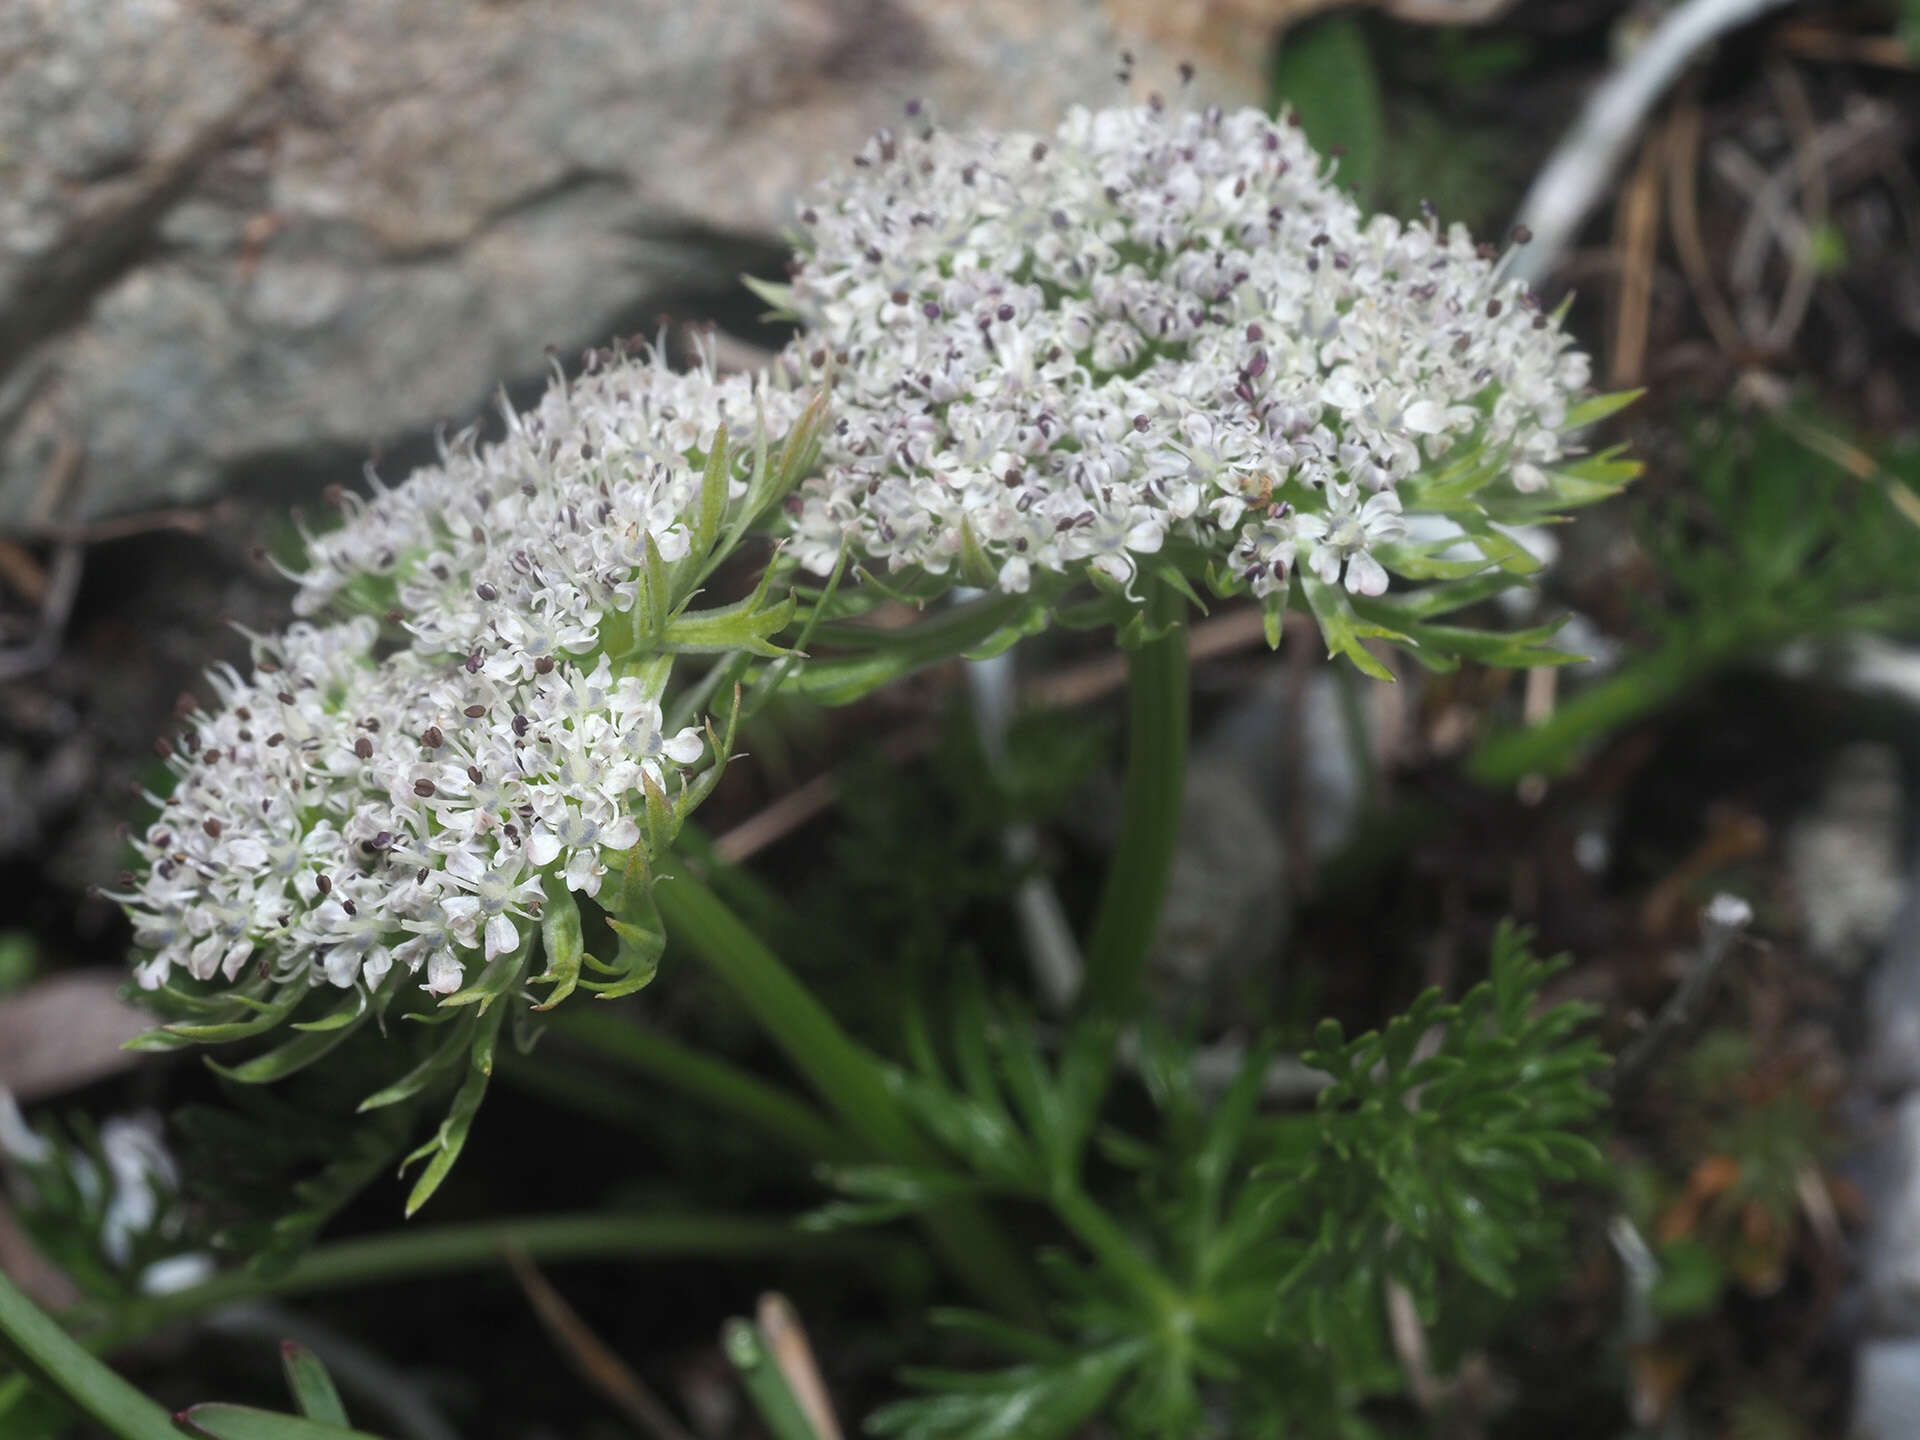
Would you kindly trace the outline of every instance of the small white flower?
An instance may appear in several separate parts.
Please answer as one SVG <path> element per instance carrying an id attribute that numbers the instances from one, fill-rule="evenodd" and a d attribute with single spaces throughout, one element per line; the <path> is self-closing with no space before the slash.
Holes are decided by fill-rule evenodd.
<path id="1" fill-rule="evenodd" d="M 1388 587 L 1388 574 L 1370 552 L 1372 546 L 1402 540 L 1407 532 L 1398 495 L 1386 490 L 1359 503 L 1354 486 L 1335 486 L 1327 493 L 1328 507 L 1326 514 L 1303 513 L 1295 520 L 1295 534 L 1313 543 L 1309 562 L 1316 576 L 1326 584 L 1338 583 L 1345 565 L 1345 585 L 1350 593 L 1371 596 L 1383 594 Z"/>

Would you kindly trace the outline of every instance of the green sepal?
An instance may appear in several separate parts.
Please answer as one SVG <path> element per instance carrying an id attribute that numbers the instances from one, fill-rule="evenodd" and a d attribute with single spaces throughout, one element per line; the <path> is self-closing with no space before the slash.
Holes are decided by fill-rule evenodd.
<path id="1" fill-rule="evenodd" d="M 1100 594 L 1094 599 L 1058 607 L 1053 614 L 1053 623 L 1064 629 L 1086 631 L 1116 628 L 1124 624 L 1136 608 L 1122 596 Z"/>
<path id="2" fill-rule="evenodd" d="M 1465 448 L 1460 455 L 1440 470 L 1431 474 L 1417 474 L 1402 481 L 1398 487 L 1404 508 L 1408 513 L 1431 512 L 1446 514 L 1477 511 L 1474 496 L 1505 473 L 1503 465 L 1488 456 L 1482 447 Z"/>
<path id="3" fill-rule="evenodd" d="M 1298 578 L 1327 645 L 1329 658 L 1343 654 L 1363 673 L 1375 679 L 1393 682 L 1393 673 L 1360 643 L 1365 638 L 1378 638 L 1409 645 L 1413 643 L 1403 632 L 1375 623 L 1361 620 L 1354 611 L 1344 590 L 1336 585 L 1329 585 L 1303 567 Z"/>
<path id="4" fill-rule="evenodd" d="M 1048 620 L 1045 602 L 1036 596 L 994 593 L 907 627 L 890 631 L 866 627 L 822 626 L 822 642 L 863 645 L 866 653 L 805 661 L 788 682 L 788 689 L 827 707 L 852 703 L 884 685 L 918 669 L 969 653 L 980 653 L 1044 629 Z"/>
<path id="5" fill-rule="evenodd" d="M 439 1003 L 440 1009 L 447 1010 L 478 1003 L 483 1011 L 492 1006 L 493 1002 L 510 991 L 519 978 L 528 957 L 533 931 L 529 927 L 515 950 L 498 955 L 486 965 L 478 979 L 472 984 L 443 998 Z"/>
<path id="6" fill-rule="evenodd" d="M 417 1160 L 427 1159 L 427 1165 L 408 1196 L 404 1213 L 409 1219 L 426 1203 L 451 1170 L 463 1148 L 490 1079 L 494 1041 L 509 1007 L 493 1006 L 481 1012 L 473 1030 L 468 1071 L 434 1137 L 410 1153 L 401 1163 L 402 1172 Z M 515 954 L 515 972 L 524 964 L 531 941 L 531 934 Z"/>
<path id="7" fill-rule="evenodd" d="M 532 1008 L 543 1011 L 552 1009 L 571 994 L 578 984 L 584 948 L 581 919 L 577 904 L 562 875 L 551 873 L 543 877 L 544 904 L 542 913 L 541 928 L 545 970 L 532 978 L 534 984 L 549 984 L 553 987 L 545 1000 Z"/>
<path id="8" fill-rule="evenodd" d="M 409 1100 L 422 1093 L 437 1076 L 457 1062 L 468 1049 L 481 1012 L 469 1009 L 460 1012 L 454 1029 L 430 1054 L 400 1079 L 364 1099 L 357 1108 L 357 1113 L 365 1113 Z"/>
<path id="9" fill-rule="evenodd" d="M 165 1002 L 168 1007 L 198 1015 L 220 1015 L 231 1013 L 235 1007 L 250 1013 L 263 1013 L 271 1009 L 277 1001 L 266 1001 L 241 990 L 229 989 L 207 994 L 190 993 L 171 983 L 164 983 L 149 992 L 141 992 Z M 271 989 L 270 980 L 258 983 Z"/>
<path id="10" fill-rule="evenodd" d="M 678 818 L 673 805 L 660 782 L 650 770 L 642 768 L 641 777 L 644 799 L 644 812 L 648 853 L 663 855 L 670 846 L 678 828 Z"/>
<path id="11" fill-rule="evenodd" d="M 850 551 L 843 546 L 823 588 L 813 595 L 799 629 L 787 654 L 765 669 L 743 700 L 736 683 L 734 710 L 728 726 L 725 751 L 716 750 L 716 763 L 723 763 L 730 750 L 734 726 L 741 714 L 755 715 L 787 679 L 796 665 L 805 658 L 814 633 L 833 606 L 850 560 Z"/>
<path id="12" fill-rule="evenodd" d="M 719 427 L 703 468 L 699 501 L 692 530 L 692 553 L 703 559 L 711 553 L 725 517 L 730 485 L 728 469 L 728 433 L 723 422 Z"/>
<path id="13" fill-rule="evenodd" d="M 773 506 L 791 492 L 817 460 L 828 408 L 828 394 L 823 390 L 809 403 L 786 436 L 778 456 L 770 457 L 764 416 L 756 429 L 753 467 L 745 497 L 714 554 L 709 559 L 702 576 L 727 555 L 733 553 L 748 530 Z"/>
<path id="14" fill-rule="evenodd" d="M 996 587 L 998 573 L 991 560 L 977 539 L 968 520 L 962 517 L 960 529 L 959 574 L 964 583 L 985 591 Z"/>
<path id="15" fill-rule="evenodd" d="M 390 971 L 379 987 L 369 994 L 355 993 L 354 1000 L 344 1007 L 345 1019 L 329 1016 L 324 1028 L 315 1028 L 237 1066 L 223 1066 L 209 1058 L 205 1060 L 208 1068 L 225 1078 L 243 1084 L 269 1084 L 292 1074 L 320 1059 L 344 1042 L 367 1018 L 384 1010 L 396 986 L 396 977 L 404 972 L 397 969 Z"/>
<path id="16" fill-rule="evenodd" d="M 655 979 L 666 945 L 666 937 L 656 909 L 649 896 L 642 904 L 631 907 L 626 918 L 608 917 L 607 924 L 618 940 L 615 956 L 609 964 L 595 964 L 592 968 L 616 977 L 607 981 L 586 980 L 581 983 L 601 999 L 616 999 L 643 989 Z"/>
<path id="17" fill-rule="evenodd" d="M 274 1028 L 290 1015 L 315 987 L 286 985 L 277 997 L 251 1019 L 243 1021 L 177 1024 L 144 1033 L 127 1042 L 122 1048 L 137 1051 L 158 1051 L 176 1049 L 191 1044 L 214 1044 L 252 1037 Z"/>
<path id="18" fill-rule="evenodd" d="M 742 285 L 757 297 L 769 305 L 771 309 L 760 318 L 768 320 L 792 321 L 801 318 L 794 304 L 794 292 L 791 286 L 743 274 L 740 278 Z"/>
<path id="19" fill-rule="evenodd" d="M 664 626 L 659 646 L 673 653 L 728 653 L 740 651 L 769 658 L 779 658 L 790 653 L 768 639 L 790 625 L 797 607 L 791 594 L 771 606 L 761 608 L 773 571 L 769 566 L 754 594 L 734 604 L 710 610 L 680 613 Z"/>
<path id="20" fill-rule="evenodd" d="M 323 1033 L 339 1029 L 355 1022 L 365 1013 L 366 998 L 356 989 L 349 1001 L 321 1018 L 311 1021 L 292 1023 L 289 1028 L 298 1031 L 313 1033 Z"/>
<path id="21" fill-rule="evenodd" d="M 1543 568 L 1543 562 L 1517 541 L 1499 529 L 1481 512 L 1459 512 L 1451 517 L 1465 532 L 1487 561 L 1512 574 L 1524 576 L 1534 575 Z"/>
<path id="22" fill-rule="evenodd" d="M 1177 565 L 1165 560 L 1156 562 L 1149 567 L 1149 573 L 1156 579 L 1182 596 L 1203 616 L 1209 613 L 1207 605 L 1193 588 L 1187 574 Z"/>
<path id="23" fill-rule="evenodd" d="M 1355 601 L 1355 608 L 1383 623 L 1402 625 L 1452 612 L 1480 602 L 1527 583 L 1524 577 L 1495 568 L 1462 580 L 1443 582 L 1412 590 L 1394 592 L 1384 596 Z"/>
<path id="24" fill-rule="evenodd" d="M 1560 631 L 1563 622 L 1559 619 L 1520 631 L 1495 631 L 1464 627 L 1430 624 L 1414 618 L 1407 609 L 1381 601 L 1356 598 L 1351 604 L 1356 613 L 1375 622 L 1399 627 L 1413 647 L 1410 653 L 1429 668 L 1450 669 L 1454 666 L 1433 664 L 1441 657 L 1469 659 L 1484 665 L 1512 668 L 1561 665 L 1582 662 L 1588 657 L 1552 647 L 1548 642 Z"/>
<path id="25" fill-rule="evenodd" d="M 1373 548 L 1371 553 L 1389 571 L 1406 579 L 1417 581 L 1458 579 L 1477 575 L 1485 570 L 1489 562 L 1483 557 L 1444 559 L 1443 551 L 1459 547 L 1461 539 L 1451 537 L 1442 540 L 1412 544 L 1380 545 Z"/>
<path id="26" fill-rule="evenodd" d="M 1646 393 L 1643 387 L 1595 395 L 1575 405 L 1568 411 L 1561 429 L 1576 430 L 1601 421 L 1635 403 Z"/>
<path id="27" fill-rule="evenodd" d="M 621 914 L 631 899 L 651 886 L 652 878 L 646 847 L 637 845 L 626 851 L 618 852 L 608 850 L 601 852 L 609 870 L 595 899 L 600 908 L 610 914 Z M 593 963 L 590 952 L 584 957 L 587 963 Z"/>
<path id="28" fill-rule="evenodd" d="M 652 533 L 649 529 L 643 536 L 644 556 L 639 595 L 634 611 L 636 618 L 640 615 L 643 602 L 646 607 L 651 639 L 656 640 L 665 633 L 671 599 L 672 577 L 667 564 Z"/>
<path id="29" fill-rule="evenodd" d="M 1499 520 L 1515 522 L 1547 522 L 1565 518 L 1562 512 L 1589 506 L 1614 497 L 1643 472 L 1641 461 L 1621 458 L 1625 447 L 1616 447 L 1549 472 L 1548 485 L 1541 491 L 1487 497 L 1487 510 Z"/>

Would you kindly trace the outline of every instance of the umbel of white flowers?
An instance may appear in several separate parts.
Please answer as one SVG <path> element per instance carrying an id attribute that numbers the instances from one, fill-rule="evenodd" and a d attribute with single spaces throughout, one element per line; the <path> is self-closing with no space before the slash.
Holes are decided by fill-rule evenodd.
<path id="1" fill-rule="evenodd" d="M 1139 560 L 1175 539 L 1196 543 L 1231 589 L 1284 590 L 1297 557 L 1325 582 L 1371 597 L 1389 584 L 1376 551 L 1407 536 L 1399 483 L 1458 447 L 1472 446 L 1522 492 L 1545 486 L 1572 396 L 1588 382 L 1587 358 L 1464 228 L 1365 216 L 1291 122 L 1254 110 L 1174 111 L 1155 100 L 1143 106 L 1072 112 L 1053 136 L 947 133 L 925 123 L 911 105 L 905 129 L 878 134 L 855 160 L 856 171 L 800 210 L 800 263 L 789 286 L 770 293 L 809 329 L 782 361 L 797 382 L 833 374 L 836 406 L 823 472 L 804 487 L 794 522 L 799 560 L 824 575 L 847 545 L 898 568 L 953 573 L 971 542 L 990 562 L 1001 590 L 1027 591 L 1036 573 L 1094 571 L 1127 586 Z"/>
<path id="2" fill-rule="evenodd" d="M 668 730 L 661 708 L 675 652 L 761 648 L 786 619 L 778 607 L 680 615 L 713 565 L 785 493 L 791 554 L 824 575 L 850 550 L 890 566 L 1036 591 L 1083 576 L 1126 590 L 1145 556 L 1200 562 L 1215 587 L 1282 604 L 1298 559 L 1326 584 L 1371 597 L 1385 590 L 1432 461 L 1472 459 L 1475 485 L 1559 492 L 1560 435 L 1588 367 L 1553 320 L 1460 230 L 1361 215 L 1293 127 L 1257 111 L 1177 113 L 1156 104 L 1071 115 L 1055 136 L 949 135 L 922 124 L 872 140 L 850 178 L 803 207 L 801 257 L 783 300 L 806 326 L 764 377 L 671 372 L 655 355 L 606 354 L 481 446 L 469 432 L 401 485 L 338 499 L 344 522 L 309 540 L 288 631 L 253 639 L 253 674 L 214 673 L 215 704 L 162 746 L 177 782 L 135 848 L 143 865 L 121 888 L 141 951 L 140 984 L 170 988 L 174 972 L 232 988 L 234 1004 L 277 1015 L 314 984 L 369 990 L 410 972 L 435 995 L 492 999 L 516 982 L 498 964 L 526 954 L 535 924 L 646 849 L 648 817 L 697 802 L 721 757 L 698 729 Z"/>
<path id="3" fill-rule="evenodd" d="M 676 794 L 708 748 L 697 728 L 663 729 L 664 668 L 626 641 L 650 573 L 669 573 L 711 529 L 716 508 L 745 500 L 749 478 L 730 464 L 713 485 L 702 470 L 730 422 L 737 437 L 792 429 L 803 399 L 759 380 L 672 371 L 654 357 L 607 354 L 581 378 L 555 384 L 531 413 L 506 412 L 506 436 L 483 448 L 466 434 L 433 465 L 368 500 L 336 495 L 346 521 L 309 541 L 294 608 L 308 617 L 277 636 L 252 637 L 253 675 L 212 671 L 216 708 L 186 715 L 179 739 L 159 743 L 176 782 L 135 849 L 146 867 L 120 896 L 134 922 L 141 985 L 158 988 L 178 968 L 200 981 L 260 976 L 281 986 L 378 984 L 398 964 L 438 995 L 459 990 L 473 965 L 516 951 L 537 920 L 550 882 L 594 896 L 611 862 L 637 843 L 649 793 Z"/>

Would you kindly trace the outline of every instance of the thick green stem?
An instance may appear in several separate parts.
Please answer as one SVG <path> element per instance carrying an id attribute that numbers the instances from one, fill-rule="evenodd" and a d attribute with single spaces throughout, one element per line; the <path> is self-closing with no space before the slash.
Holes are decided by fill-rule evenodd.
<path id="1" fill-rule="evenodd" d="M 1150 586 L 1147 599 L 1149 621 L 1166 630 L 1129 655 L 1129 735 L 1121 830 L 1086 948 L 1088 1006 L 1123 1019 L 1136 1017 L 1143 1002 L 1145 965 L 1158 927 L 1181 822 L 1187 748 L 1189 703 L 1184 604 L 1177 592 L 1158 584 Z"/>
<path id="2" fill-rule="evenodd" d="M 169 1414 L 138 1391 L 86 1350 L 0 1272 L 0 1334 L 20 1359 L 27 1374 L 69 1402 L 111 1434 L 125 1440 L 181 1440 Z"/>
<path id="3" fill-rule="evenodd" d="M 670 936 L 689 946 L 734 991 L 769 1036 L 866 1148 L 892 1161 L 922 1165 L 936 1163 L 937 1156 L 887 1088 L 880 1060 L 846 1034 L 832 1016 L 765 945 L 707 888 L 688 875 L 662 879 L 653 892 Z M 935 1247 L 981 1299 L 1008 1313 L 1033 1319 L 1043 1305 L 1018 1258 L 981 1207 L 970 1201 L 951 1201 L 922 1217 Z"/>
<path id="4" fill-rule="evenodd" d="M 305 1294 L 491 1265 L 515 1248 L 537 1261 L 784 1255 L 799 1247 L 817 1247 L 823 1238 L 847 1248 L 849 1237 L 813 1237 L 784 1223 L 715 1215 L 613 1214 L 547 1217 L 400 1230 L 368 1238 L 336 1242 L 308 1252 L 283 1271 L 263 1277 L 243 1268 L 223 1272 L 198 1285 L 117 1307 L 112 1324 L 86 1338 L 90 1348 L 106 1351 L 136 1340 L 164 1326 L 233 1302 L 269 1295 Z"/>
<path id="5" fill-rule="evenodd" d="M 547 1025 L 558 1037 L 602 1059 L 641 1074 L 749 1124 L 765 1138 L 809 1161 L 849 1159 L 852 1152 L 846 1138 L 814 1107 L 738 1067 L 695 1050 L 653 1030 L 631 1023 L 601 1008 L 576 1007 L 551 1013 Z M 515 1064 L 508 1075 L 542 1068 L 539 1055 Z"/>

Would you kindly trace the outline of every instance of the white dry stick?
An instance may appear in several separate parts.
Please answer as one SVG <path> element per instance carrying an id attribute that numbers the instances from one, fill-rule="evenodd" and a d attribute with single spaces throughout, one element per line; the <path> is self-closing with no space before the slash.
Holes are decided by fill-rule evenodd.
<path id="1" fill-rule="evenodd" d="M 1509 276 L 1537 286 L 1552 270 L 1611 180 L 1622 158 L 1642 129 L 1647 116 L 1690 60 L 1716 39 L 1783 5 L 1787 0 L 1688 0 L 1669 12 L 1643 44 L 1594 91 L 1576 125 L 1557 148 L 1525 196 L 1517 218 L 1532 234 L 1532 241 L 1515 255 Z"/>
<path id="2" fill-rule="evenodd" d="M 1077 995 L 1083 978 L 1083 962 L 1063 906 L 1049 876 L 1033 870 L 1022 878 L 1014 895 L 1015 911 L 1037 986 L 1050 1011 L 1065 1012 Z M 968 682 L 980 736 L 990 765 L 997 771 L 1004 771 L 1006 736 L 1012 718 L 1016 689 L 1012 651 L 967 664 Z M 1001 839 L 1008 862 L 1023 869 L 1031 865 L 1039 850 L 1038 830 L 1032 823 L 1021 822 L 1007 826 Z"/>

